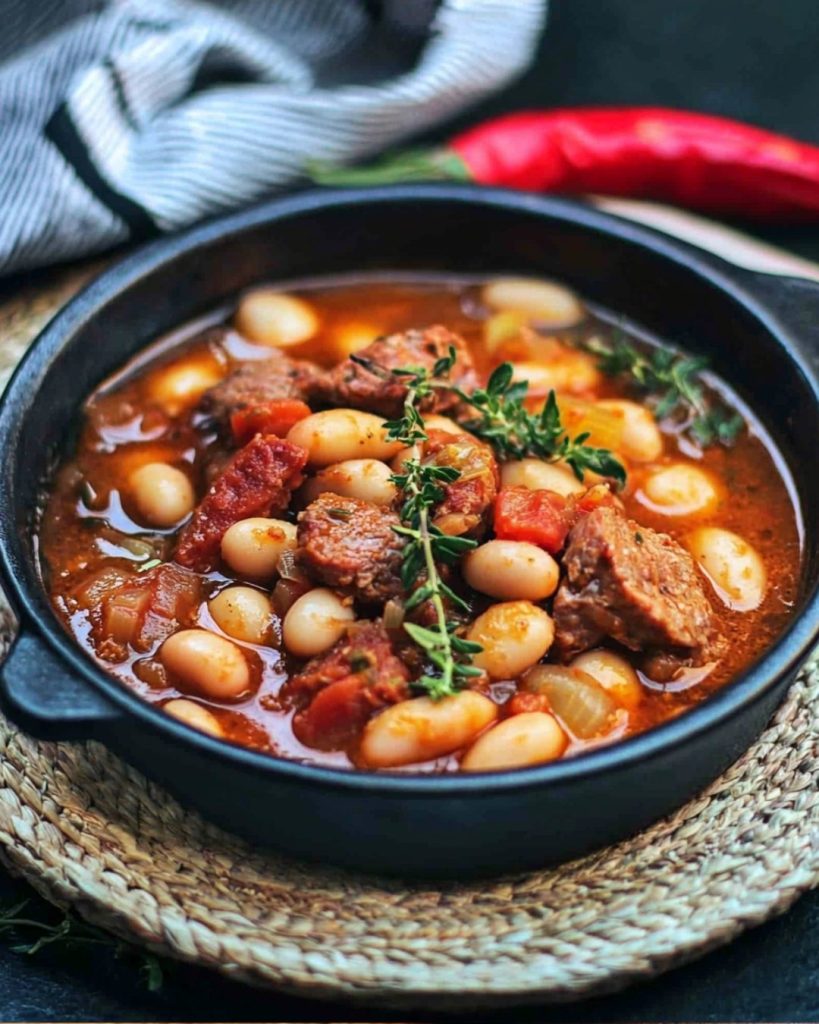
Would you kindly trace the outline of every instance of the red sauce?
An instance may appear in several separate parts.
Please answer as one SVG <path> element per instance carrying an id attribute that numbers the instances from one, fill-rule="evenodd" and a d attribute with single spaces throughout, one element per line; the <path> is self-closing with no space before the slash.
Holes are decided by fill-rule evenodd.
<path id="1" fill-rule="evenodd" d="M 202 417 L 167 376 L 174 370 L 197 374 L 210 385 L 244 362 L 268 358 L 270 350 L 230 332 L 221 342 L 211 337 L 188 339 L 183 331 L 149 351 L 96 391 L 86 403 L 78 442 L 55 476 L 39 530 L 43 570 L 56 610 L 77 642 L 110 672 L 146 700 L 156 703 L 193 695 L 180 691 L 156 657 L 157 646 L 148 639 L 137 649 L 126 644 L 115 651 L 94 632 L 93 611 L 111 573 L 123 580 L 148 559 L 170 560 L 181 529 L 152 529 L 141 520 L 127 483 L 132 471 L 150 461 L 185 468 L 201 501 L 215 465 L 225 462 L 227 454 L 213 431 L 202 430 Z M 797 595 L 800 549 L 798 519 L 783 465 L 758 421 L 740 406 L 747 425 L 731 448 L 715 445 L 701 452 L 673 433 L 664 434 L 664 452 L 649 465 L 630 464 L 627 488 L 621 495 L 627 514 L 643 525 L 667 533 L 684 544 L 694 526 L 716 525 L 736 532 L 756 548 L 767 572 L 767 588 L 758 608 L 734 612 L 708 587 L 717 626 L 727 640 L 724 656 L 709 671 L 691 670 L 670 683 L 657 683 L 643 677 L 643 699 L 603 738 L 582 741 L 571 737 L 565 756 L 647 729 L 694 706 L 754 662 L 777 637 L 788 620 Z M 486 374 L 501 358 L 533 358 L 514 338 L 489 357 L 483 339 L 488 310 L 481 304 L 477 284 L 455 280 L 396 282 L 363 278 L 353 282 L 312 284 L 292 291 L 309 301 L 320 322 L 314 338 L 286 352 L 329 368 L 362 343 L 386 333 L 440 322 L 466 339 L 479 372 Z M 227 739 L 274 754 L 329 765 L 350 767 L 348 751 L 322 751 L 299 743 L 291 727 L 292 710 L 282 708 L 277 695 L 288 676 L 303 664 L 282 649 L 280 618 L 274 617 L 266 644 L 245 644 L 253 670 L 254 693 L 230 705 L 195 698 L 216 716 Z M 642 488 L 649 474 L 665 464 L 693 463 L 705 469 L 717 483 L 722 497 L 713 510 L 695 519 L 664 514 L 647 502 Z M 188 606 L 189 620 L 221 634 L 208 609 L 208 599 L 236 578 L 219 563 L 218 553 L 212 567 L 201 573 L 196 587 L 174 597 Z M 593 317 L 574 330 L 540 343 L 546 360 L 567 351 L 560 344 L 593 333 L 605 337 L 612 333 L 606 321 Z M 622 382 L 602 378 L 585 397 L 635 398 Z M 454 770 L 458 763 L 455 755 L 413 766 L 413 770 Z M 515 693 L 511 683 L 494 683 L 489 691 L 498 700 Z M 723 383 L 714 382 L 729 404 L 739 405 Z M 282 414 L 293 423 L 304 411 L 289 407 Z M 275 514 L 294 521 L 295 510 Z"/>

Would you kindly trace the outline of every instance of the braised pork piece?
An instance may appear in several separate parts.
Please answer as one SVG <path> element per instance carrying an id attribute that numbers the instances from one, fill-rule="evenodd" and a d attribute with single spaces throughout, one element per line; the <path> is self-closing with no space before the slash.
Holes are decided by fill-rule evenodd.
<path id="1" fill-rule="evenodd" d="M 423 771 L 484 771 L 540 764 L 626 738 L 680 714 L 735 678 L 771 644 L 786 623 L 796 596 L 800 554 L 799 523 L 783 465 L 761 426 L 701 366 L 683 355 L 614 330 L 553 282 L 424 278 L 391 282 L 363 277 L 355 282 L 316 282 L 288 291 L 264 285 L 239 298 L 231 323 L 192 333 L 105 382 L 87 401 L 79 439 L 51 483 L 39 527 L 44 578 L 66 627 L 97 662 L 144 698 L 198 730 L 275 755 L 344 768 Z"/>

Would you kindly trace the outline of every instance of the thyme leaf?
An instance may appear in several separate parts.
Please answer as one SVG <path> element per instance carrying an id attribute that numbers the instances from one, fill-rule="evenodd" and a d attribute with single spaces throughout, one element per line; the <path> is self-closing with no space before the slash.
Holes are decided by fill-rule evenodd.
<path id="1" fill-rule="evenodd" d="M 494 370 L 485 389 L 477 389 L 469 394 L 458 391 L 459 397 L 479 415 L 463 420 L 465 429 L 489 442 L 502 459 L 520 459 L 530 455 L 553 461 L 562 461 L 569 465 L 578 479 L 582 481 L 587 470 L 615 479 L 622 486 L 626 481 L 626 470 L 611 450 L 586 445 L 588 432 L 571 438 L 563 425 L 555 393 L 551 391 L 540 413 L 531 413 L 524 404 L 528 388 L 527 382 L 513 382 L 513 365 L 504 362 Z"/>
<path id="2" fill-rule="evenodd" d="M 106 948 L 118 959 L 129 959 L 136 962 L 148 991 L 156 992 L 163 986 L 165 964 L 154 954 L 113 936 L 101 929 L 82 920 L 70 912 L 65 912 L 61 920 L 52 923 L 32 917 L 20 916 L 30 901 L 23 901 L 0 912 L 0 935 L 23 939 L 24 935 L 28 941 L 19 941 L 10 947 L 13 952 L 28 955 L 36 955 L 47 947 L 73 948 L 95 946 Z"/>
<path id="3" fill-rule="evenodd" d="M 661 421 L 675 416 L 684 422 L 683 432 L 700 447 L 704 448 L 718 442 L 728 446 L 735 441 L 744 424 L 740 415 L 707 399 L 699 376 L 708 365 L 707 357 L 684 356 L 663 348 L 657 348 L 646 354 L 640 351 L 620 336 L 610 344 L 596 337 L 588 340 L 583 347 L 598 358 L 597 367 L 608 376 L 628 376 L 636 388 L 647 396 L 656 420 Z"/>

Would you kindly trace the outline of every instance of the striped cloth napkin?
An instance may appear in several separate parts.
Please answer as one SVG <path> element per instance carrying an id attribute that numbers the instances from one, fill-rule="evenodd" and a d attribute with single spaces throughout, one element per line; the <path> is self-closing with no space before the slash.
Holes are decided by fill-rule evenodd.
<path id="1" fill-rule="evenodd" d="M 227 0 L 219 5 L 189 0 L 1 0 L 0 67 L 0 274 L 91 253 L 121 242 L 173 230 L 211 214 L 246 204 L 304 176 L 309 161 L 350 161 L 369 156 L 401 138 L 444 119 L 509 81 L 529 63 L 544 19 L 547 0 Z"/>

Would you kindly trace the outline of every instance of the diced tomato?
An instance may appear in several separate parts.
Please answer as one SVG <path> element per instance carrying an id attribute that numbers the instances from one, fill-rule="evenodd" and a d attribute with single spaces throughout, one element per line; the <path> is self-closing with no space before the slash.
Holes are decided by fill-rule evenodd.
<path id="1" fill-rule="evenodd" d="M 239 445 L 244 445 L 258 433 L 285 437 L 294 424 L 310 415 L 311 411 L 307 404 L 297 399 L 279 399 L 248 407 L 238 409 L 230 416 L 230 425 L 234 440 Z"/>
<path id="2" fill-rule="evenodd" d="M 306 710 L 296 715 L 293 722 L 293 730 L 298 739 L 307 746 L 324 750 L 343 749 L 351 744 L 361 731 L 375 708 L 382 703 L 370 693 L 363 673 L 356 673 L 348 676 L 320 690 Z"/>
<path id="3" fill-rule="evenodd" d="M 217 557 L 222 537 L 230 526 L 244 518 L 266 516 L 287 506 L 291 491 L 302 482 L 301 471 L 307 461 L 307 454 L 301 447 L 271 435 L 257 435 L 240 450 L 218 476 L 182 531 L 175 556 L 180 564 L 198 571 L 208 570 Z"/>
<path id="4" fill-rule="evenodd" d="M 521 487 L 503 487 L 495 500 L 494 517 L 494 529 L 497 538 L 530 542 L 554 554 L 562 549 L 572 523 L 571 511 L 565 498 L 554 492 L 546 490 L 532 490 Z"/>
<path id="5" fill-rule="evenodd" d="M 600 483 L 592 486 L 586 492 L 575 499 L 574 504 L 577 513 L 589 513 L 600 507 L 612 507 L 622 510 L 624 506 L 622 502 L 606 483 Z"/>

